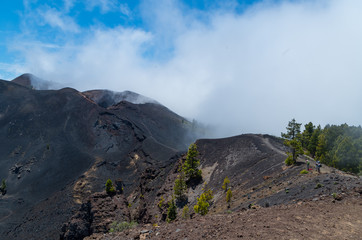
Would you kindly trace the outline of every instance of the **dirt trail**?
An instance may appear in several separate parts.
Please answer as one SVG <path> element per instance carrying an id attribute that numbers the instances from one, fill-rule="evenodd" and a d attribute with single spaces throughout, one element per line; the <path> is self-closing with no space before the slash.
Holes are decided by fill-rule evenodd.
<path id="1" fill-rule="evenodd" d="M 338 173 L 339 175 L 351 177 L 355 177 L 359 178 L 356 176 L 354 176 L 350 174 L 337 169 L 326 165 L 324 164 L 323 163 L 321 169 L 320 167 L 321 174 L 328 173 Z M 310 163 L 310 169 L 313 169 L 310 171 L 317 172 L 316 167 L 316 161 L 312 158 L 306 155 L 303 155 L 301 159 L 300 156 L 297 160 L 297 162 L 306 163 L 307 158 L 308 159 Z"/>
<path id="2" fill-rule="evenodd" d="M 262 138 L 262 139 L 266 146 L 273 150 L 274 151 L 282 155 L 288 156 L 287 155 L 285 152 L 286 151 L 283 151 L 277 148 L 273 145 L 270 143 L 269 138 Z"/>

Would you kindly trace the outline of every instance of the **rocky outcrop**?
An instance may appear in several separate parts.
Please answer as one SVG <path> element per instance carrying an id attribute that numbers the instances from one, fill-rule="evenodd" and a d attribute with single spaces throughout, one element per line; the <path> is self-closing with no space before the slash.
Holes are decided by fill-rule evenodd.
<path id="1" fill-rule="evenodd" d="M 130 212 L 128 208 L 128 203 L 122 194 L 111 196 L 104 192 L 99 192 L 101 193 L 96 193 L 90 196 L 88 201 L 82 204 L 80 209 L 76 212 L 68 223 L 63 225 L 61 234 L 60 239 L 65 240 L 79 240 L 94 233 L 103 233 L 109 231 L 109 226 L 112 222 L 117 221 L 117 222 L 130 221 Z"/>

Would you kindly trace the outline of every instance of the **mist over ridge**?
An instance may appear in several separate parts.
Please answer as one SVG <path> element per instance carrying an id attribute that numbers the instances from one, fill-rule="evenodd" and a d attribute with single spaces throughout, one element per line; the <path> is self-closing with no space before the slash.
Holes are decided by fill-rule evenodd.
<path id="1" fill-rule="evenodd" d="M 293 118 L 304 124 L 312 121 L 315 125 L 338 124 L 360 125 L 362 114 L 358 109 L 362 102 L 360 93 L 362 70 L 359 65 L 362 60 L 362 32 L 357 23 L 362 21 L 358 9 L 362 9 L 362 3 L 356 0 L 334 1 L 261 1 L 240 12 L 229 6 L 216 8 L 211 11 L 192 11 L 180 1 L 142 1 L 139 7 L 142 20 L 148 23 L 145 27 L 130 27 L 122 25 L 108 26 L 94 24 L 91 28 L 84 28 L 61 7 L 56 11 L 72 23 L 55 35 L 63 40 L 59 42 L 40 40 L 31 49 L 27 46 L 35 41 L 29 37 L 31 31 L 15 37 L 12 49 L 24 61 L 12 66 L 14 76 L 29 71 L 38 77 L 83 91 L 93 89 L 107 89 L 120 92 L 129 90 L 154 99 L 178 114 L 191 120 L 195 119 L 217 130 L 214 137 L 222 137 L 248 133 L 267 133 L 279 136 L 289 120 Z M 49 18 L 42 17 L 47 10 L 40 8 L 34 12 L 27 12 L 26 17 L 34 17 L 47 26 L 51 26 Z M 30 29 L 34 22 L 23 23 Z"/>

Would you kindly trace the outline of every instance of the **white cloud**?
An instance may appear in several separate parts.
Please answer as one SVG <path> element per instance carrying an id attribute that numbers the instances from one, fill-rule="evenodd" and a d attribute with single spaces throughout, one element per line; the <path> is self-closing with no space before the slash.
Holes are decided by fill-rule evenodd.
<path id="1" fill-rule="evenodd" d="M 127 17 L 132 17 L 132 12 L 129 7 L 125 2 L 124 4 L 120 4 L 120 12 Z"/>
<path id="2" fill-rule="evenodd" d="M 64 8 L 65 12 L 69 12 L 73 7 L 75 3 L 75 0 L 64 0 Z"/>
<path id="3" fill-rule="evenodd" d="M 259 4 L 241 15 L 228 11 L 215 11 L 208 13 L 207 21 L 200 21 L 198 13 L 186 12 L 183 6 L 174 1 L 151 1 L 146 3 L 153 5 L 144 13 L 144 19 L 149 21 L 150 33 L 140 29 L 117 28 L 113 29 L 95 29 L 85 34 L 83 43 L 75 44 L 71 40 L 58 50 L 49 50 L 45 48 L 24 48 L 23 53 L 26 60 L 24 68 L 42 78 L 70 84 L 80 90 L 95 88 L 106 88 L 119 91 L 131 90 L 153 98 L 182 115 L 200 120 L 220 127 L 220 135 L 238 134 L 247 132 L 279 134 L 293 117 L 304 123 L 311 121 L 316 124 L 341 123 L 360 125 L 362 117 L 360 109 L 362 98 L 359 92 L 362 87 L 362 69 L 359 65 L 362 61 L 362 30 L 359 25 L 362 21 L 362 15 L 358 12 L 362 7 L 362 2 L 357 0 L 327 1 L 301 1 L 297 3 L 267 4 Z M 159 59 L 163 54 L 167 57 Z"/>
<path id="4" fill-rule="evenodd" d="M 39 15 L 42 16 L 43 20 L 45 24 L 48 24 L 52 27 L 60 28 L 63 31 L 73 32 L 76 33 L 80 31 L 80 28 L 76 22 L 70 17 L 65 15 L 61 12 L 56 10 L 56 9 L 49 8 L 44 11 L 39 10 Z"/>
<path id="5" fill-rule="evenodd" d="M 92 10 L 97 7 L 99 7 L 99 8 L 102 13 L 106 13 L 112 11 L 118 11 L 118 7 L 117 2 L 116 0 L 86 0 L 86 2 L 85 4 L 88 9 L 88 10 Z"/>

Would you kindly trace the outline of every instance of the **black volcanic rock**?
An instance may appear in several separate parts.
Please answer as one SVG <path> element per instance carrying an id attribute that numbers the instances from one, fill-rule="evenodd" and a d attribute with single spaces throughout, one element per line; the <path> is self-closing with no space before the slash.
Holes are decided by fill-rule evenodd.
<path id="1" fill-rule="evenodd" d="M 60 239 L 69 240 L 83 239 L 84 237 L 89 236 L 94 233 L 104 232 L 108 232 L 108 225 L 114 221 L 121 222 L 125 221 L 130 223 L 131 217 L 128 206 L 128 203 L 124 196 L 125 195 L 118 194 L 115 196 L 111 196 L 104 192 L 103 192 L 93 194 L 89 197 L 88 201 L 82 204 L 80 209 L 74 214 L 69 222 L 62 227 L 62 231 Z"/>
<path id="2" fill-rule="evenodd" d="M 175 161 L 173 157 L 180 151 L 184 151 L 193 138 L 189 131 L 192 124 L 159 104 L 152 103 L 138 104 L 122 101 L 106 109 L 76 90 L 69 88 L 58 90 L 33 90 L 18 84 L 19 80 L 12 82 L 0 80 L 0 179 L 6 179 L 7 187 L 7 194 L 0 197 L 0 239 L 56 239 L 63 223 L 68 222 L 73 213 L 92 193 L 102 191 L 107 178 L 123 180 L 125 196 L 132 198 L 132 209 L 137 212 L 143 205 L 136 196 L 143 193 L 150 201 L 156 196 L 150 189 L 157 189 L 161 185 Z M 151 171 L 154 178 L 151 183 L 141 181 L 146 171 Z"/>
<path id="3" fill-rule="evenodd" d="M 242 183 L 243 187 L 246 188 L 254 186 L 264 181 L 263 176 L 270 176 L 281 171 L 286 157 L 286 149 L 281 140 L 273 136 L 265 135 L 246 134 L 244 135 L 219 139 L 203 139 L 197 140 L 198 151 L 200 152 L 200 157 L 203 168 L 212 168 L 213 172 L 210 178 L 210 185 L 216 188 L 222 183 L 225 177 L 227 177 L 232 181 Z"/>
<path id="4" fill-rule="evenodd" d="M 19 76 L 12 80 L 12 82 L 16 83 L 25 87 L 32 88 L 31 80 L 34 76 L 34 75 L 27 73 L 26 73 Z"/>

